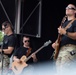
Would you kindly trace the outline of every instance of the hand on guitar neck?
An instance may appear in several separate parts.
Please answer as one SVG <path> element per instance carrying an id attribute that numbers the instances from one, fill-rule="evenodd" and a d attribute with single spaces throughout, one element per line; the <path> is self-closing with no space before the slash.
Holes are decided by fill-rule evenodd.
<path id="1" fill-rule="evenodd" d="M 37 62 L 38 60 L 35 53 L 33 53 L 31 57 L 33 58 L 33 62 Z"/>

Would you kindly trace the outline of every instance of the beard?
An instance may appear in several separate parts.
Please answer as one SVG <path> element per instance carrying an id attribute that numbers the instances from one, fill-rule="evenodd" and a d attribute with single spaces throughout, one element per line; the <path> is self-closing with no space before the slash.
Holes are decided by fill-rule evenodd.
<path id="1" fill-rule="evenodd" d="M 66 13 L 66 16 L 72 16 L 72 14 L 70 14 Z"/>

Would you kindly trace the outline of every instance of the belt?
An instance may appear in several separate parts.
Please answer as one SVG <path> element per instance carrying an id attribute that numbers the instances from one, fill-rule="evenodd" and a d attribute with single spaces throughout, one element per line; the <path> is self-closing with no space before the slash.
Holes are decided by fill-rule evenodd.
<path id="1" fill-rule="evenodd" d="M 72 44 L 67 44 L 63 46 L 60 48 L 67 47 L 76 47 L 76 45 Z"/>
<path id="2" fill-rule="evenodd" d="M 68 46 L 76 46 L 76 45 L 72 44 L 65 44 L 67 45 L 63 45 L 67 47 Z"/>

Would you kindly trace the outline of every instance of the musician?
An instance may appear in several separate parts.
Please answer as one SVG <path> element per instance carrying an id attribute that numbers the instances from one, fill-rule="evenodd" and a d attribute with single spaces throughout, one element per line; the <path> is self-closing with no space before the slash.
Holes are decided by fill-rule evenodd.
<path id="1" fill-rule="evenodd" d="M 14 51 L 16 44 L 16 37 L 13 31 L 13 27 L 11 23 L 7 21 L 6 21 L 2 23 L 2 30 L 4 33 L 5 34 L 3 39 L 3 43 L 0 49 L 0 63 L 2 63 L 0 66 L 0 70 L 1 74 L 0 75 L 4 75 L 7 74 L 8 69 L 10 64 L 10 58 Z M 2 60 L 3 60 L 3 61 L 2 62 Z M 2 64 L 3 64 L 3 65 L 2 66 Z"/>
<path id="2" fill-rule="evenodd" d="M 59 45 L 59 53 L 57 59 L 55 59 L 56 61 L 56 65 L 57 71 L 63 73 L 61 75 L 64 73 L 68 72 L 69 73 L 74 73 L 70 71 L 74 71 L 74 67 L 76 64 L 76 53 L 74 53 L 76 50 L 76 21 L 75 17 L 76 13 L 76 6 L 72 4 L 70 4 L 64 9 L 66 10 L 66 14 L 67 18 L 66 19 L 62 25 L 62 26 L 59 27 L 58 30 L 59 35 L 61 35 L 60 45 L 58 42 L 58 38 L 52 45 L 52 46 L 56 51 L 56 49 Z M 71 22 L 70 26 L 66 29 L 64 28 Z"/>
<path id="3" fill-rule="evenodd" d="M 21 57 L 24 56 L 28 57 L 33 51 L 32 48 L 30 47 L 30 38 L 28 36 L 25 36 L 23 37 L 23 46 L 19 47 L 14 54 L 13 60 L 19 63 L 21 62 Z M 37 62 L 37 58 L 36 55 L 34 53 L 32 54 L 32 59 L 30 59 L 26 62 L 25 63 L 27 63 L 25 68 L 27 67 L 28 64 L 32 64 L 32 62 Z M 30 75 L 28 74 L 28 75 Z M 33 60 L 32 60 L 33 59 Z M 30 60 L 30 61 L 29 60 Z M 32 61 L 31 60 L 32 60 Z M 31 68 L 30 68 L 31 69 Z M 29 72 L 30 73 L 30 72 Z"/>

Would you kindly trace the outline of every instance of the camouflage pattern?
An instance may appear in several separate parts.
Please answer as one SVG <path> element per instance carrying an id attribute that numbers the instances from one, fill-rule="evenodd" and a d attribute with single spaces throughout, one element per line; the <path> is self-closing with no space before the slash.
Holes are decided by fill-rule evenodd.
<path id="1" fill-rule="evenodd" d="M 3 69 L 2 66 L 2 61 L 0 61 L 0 75 L 7 75 L 7 74 L 9 67 L 10 60 L 8 56 L 7 55 L 3 55 Z M 1 56 L 1 55 L 0 54 L 0 56 Z"/>
<path id="2" fill-rule="evenodd" d="M 60 51 L 58 57 L 56 61 L 56 67 L 58 72 L 61 73 L 59 72 L 64 73 L 65 73 L 68 72 L 66 73 L 71 72 L 72 74 L 72 71 L 76 70 L 74 69 L 76 65 L 76 51 L 76 45 L 68 44 L 60 48 Z M 73 52 L 75 52 L 75 53 L 71 54 Z M 74 73 L 74 72 L 73 71 L 73 73 Z"/>

